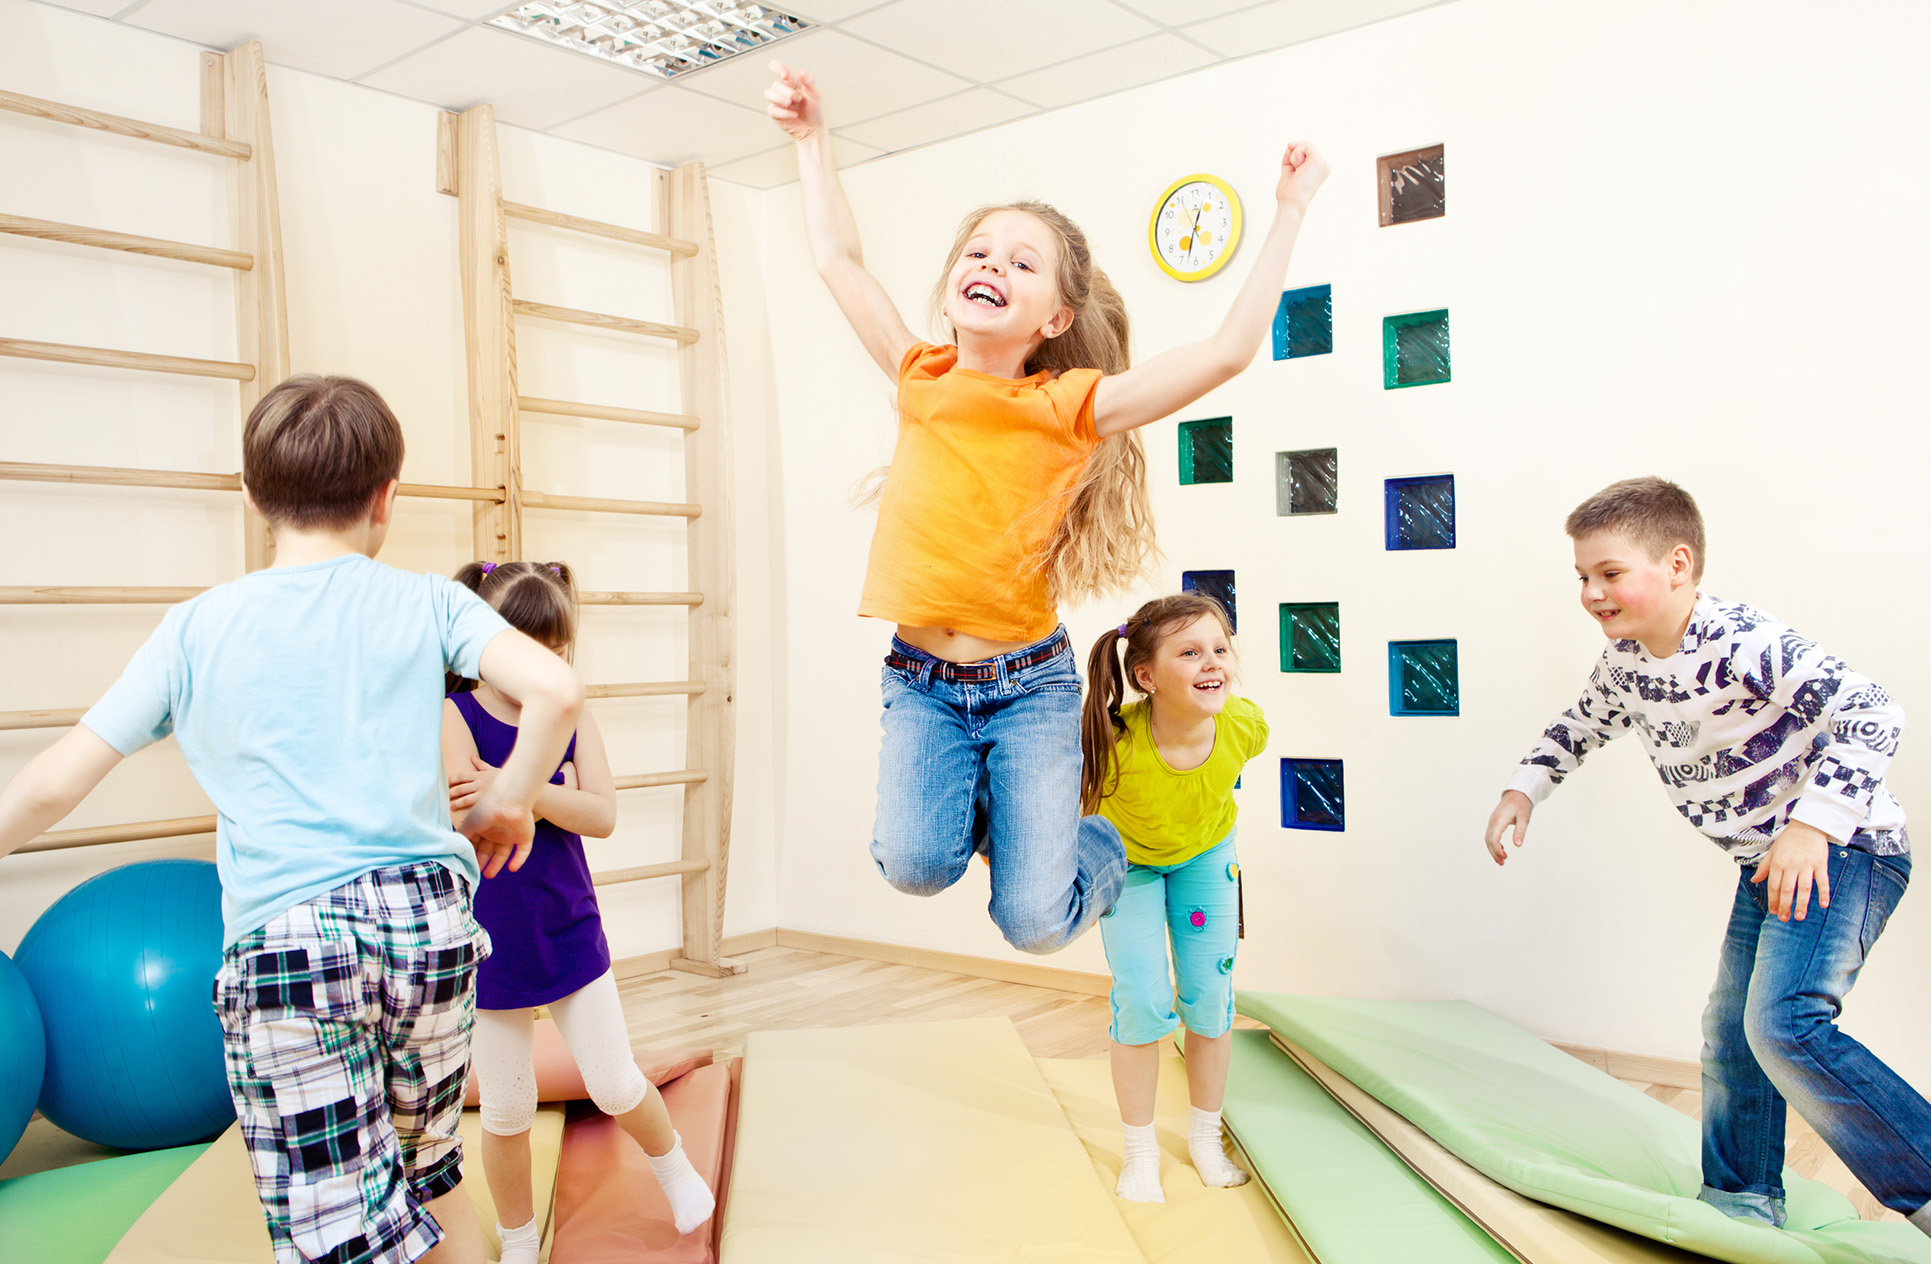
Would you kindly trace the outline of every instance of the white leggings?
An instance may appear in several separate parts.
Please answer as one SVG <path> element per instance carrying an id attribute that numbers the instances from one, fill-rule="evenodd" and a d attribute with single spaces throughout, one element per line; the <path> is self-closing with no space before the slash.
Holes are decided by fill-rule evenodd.
<path id="1" fill-rule="evenodd" d="M 633 1059 L 614 976 L 609 970 L 573 994 L 549 1003 L 550 1012 L 583 1077 L 589 1096 L 601 1111 L 612 1116 L 625 1114 L 643 1102 L 651 1086 Z M 535 1119 L 538 1097 L 534 1065 L 534 1009 L 477 1010 L 472 1055 L 481 1095 L 481 1121 L 486 1132 L 511 1137 L 530 1129 Z"/>

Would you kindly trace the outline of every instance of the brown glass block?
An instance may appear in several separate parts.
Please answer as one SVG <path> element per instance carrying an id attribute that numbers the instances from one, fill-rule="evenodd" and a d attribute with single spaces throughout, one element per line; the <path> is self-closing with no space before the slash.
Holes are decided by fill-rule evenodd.
<path id="1" fill-rule="evenodd" d="M 1437 145 L 1378 158 L 1379 188 L 1379 223 L 1385 226 L 1443 217 L 1445 213 L 1445 183 L 1444 146 Z"/>

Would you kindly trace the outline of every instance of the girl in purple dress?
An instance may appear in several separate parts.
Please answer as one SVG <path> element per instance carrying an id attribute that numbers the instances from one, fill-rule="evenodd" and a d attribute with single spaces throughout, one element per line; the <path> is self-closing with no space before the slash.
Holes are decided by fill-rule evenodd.
<path id="1" fill-rule="evenodd" d="M 473 898 L 475 918 L 491 936 L 494 951 L 478 972 L 477 1015 L 472 1058 L 480 1089 L 485 1173 L 497 1212 L 503 1264 L 535 1264 L 541 1240 L 532 1195 L 528 1133 L 538 1104 L 533 1059 L 534 1008 L 547 1005 L 597 1107 L 612 1116 L 641 1145 L 671 1205 L 677 1230 L 688 1234 L 710 1217 L 715 1197 L 687 1159 L 660 1095 L 635 1065 L 581 836 L 608 837 L 614 828 L 615 789 L 601 737 L 587 710 L 559 768 L 535 802 L 535 842 L 524 865 L 483 882 Z M 561 563 L 471 563 L 455 575 L 514 626 L 568 659 L 575 639 L 576 601 L 571 571 Z M 520 706 L 485 682 L 450 694 L 445 706 L 442 745 L 449 776 L 452 816 L 459 816 L 485 790 L 515 743 Z"/>

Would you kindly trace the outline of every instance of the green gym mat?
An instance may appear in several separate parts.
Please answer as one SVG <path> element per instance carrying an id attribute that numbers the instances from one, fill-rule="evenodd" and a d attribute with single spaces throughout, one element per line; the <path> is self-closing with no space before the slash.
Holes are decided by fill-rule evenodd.
<path id="1" fill-rule="evenodd" d="M 1511 1264 L 1515 1258 L 1479 1228 L 1361 1124 L 1260 1031 L 1236 1031 L 1222 1114 L 1250 1168 L 1315 1258 L 1329 1264 Z"/>
<path id="2" fill-rule="evenodd" d="M 1730 1218 L 1694 1197 L 1700 1187 L 1700 1130 L 1695 1121 L 1467 1002 L 1392 1002 L 1300 997 L 1240 992 L 1239 1009 L 1296 1042 L 1481 1173 L 1521 1194 L 1693 1252 L 1738 1264 L 1931 1264 L 1931 1241 L 1908 1224 L 1861 1221 L 1848 1200 L 1823 1185 L 1785 1172 L 1787 1227 L 1781 1231 L 1754 1221 Z"/>
<path id="3" fill-rule="evenodd" d="M 205 1143 L 113 1157 L 0 1181 L 0 1259 L 38 1264 L 101 1264 L 134 1222 L 207 1147 Z"/>

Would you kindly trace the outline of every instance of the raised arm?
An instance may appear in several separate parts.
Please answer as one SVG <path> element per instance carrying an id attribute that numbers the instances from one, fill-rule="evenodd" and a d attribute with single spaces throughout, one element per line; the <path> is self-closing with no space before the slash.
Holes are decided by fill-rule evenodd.
<path id="1" fill-rule="evenodd" d="M 84 725 L 77 725 L 33 759 L 0 791 L 0 858 L 65 817 L 122 759 L 121 753 Z"/>
<path id="2" fill-rule="evenodd" d="M 1276 191 L 1277 213 L 1245 280 L 1221 326 L 1209 338 L 1164 352 L 1124 372 L 1100 380 L 1094 398 L 1095 425 L 1101 436 L 1123 432 L 1170 415 L 1242 371 L 1251 361 L 1270 328 L 1292 251 L 1307 208 L 1329 171 L 1327 161 L 1306 142 L 1294 142 L 1284 153 Z"/>
<path id="3" fill-rule="evenodd" d="M 813 76 L 791 70 L 775 59 L 769 66 L 776 79 L 766 91 L 769 114 L 796 144 L 807 236 L 815 266 L 868 353 L 888 376 L 896 380 L 904 353 L 917 341 L 883 287 L 864 267 L 856 223 L 836 171 L 829 132 Z"/>

